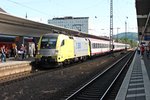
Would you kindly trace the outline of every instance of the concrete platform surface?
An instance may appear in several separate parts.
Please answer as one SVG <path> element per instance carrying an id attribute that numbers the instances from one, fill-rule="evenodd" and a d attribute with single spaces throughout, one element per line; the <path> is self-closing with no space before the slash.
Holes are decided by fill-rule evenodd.
<path id="1" fill-rule="evenodd" d="M 149 69 L 150 65 L 150 59 L 145 56 L 147 55 L 142 56 L 136 53 L 128 71 L 125 78 L 117 95 L 115 100 L 150 100 L 150 80 L 149 76 L 150 70 L 146 70 Z"/>
<path id="2" fill-rule="evenodd" d="M 31 62 L 34 61 L 34 58 L 30 58 L 22 60 L 18 59 L 10 58 L 11 59 L 7 59 L 6 62 L 2 62 L 4 63 L 0 62 L 0 78 L 3 77 L 14 74 L 16 74 L 24 72 L 31 71 L 32 69 L 32 67 Z"/>

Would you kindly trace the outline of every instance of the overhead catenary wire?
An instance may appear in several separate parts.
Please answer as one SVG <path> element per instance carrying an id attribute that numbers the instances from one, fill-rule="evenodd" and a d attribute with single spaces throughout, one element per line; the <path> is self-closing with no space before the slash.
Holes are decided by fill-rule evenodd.
<path id="1" fill-rule="evenodd" d="M 41 11 L 37 9 L 27 6 L 23 4 L 19 3 L 15 1 L 10 0 L 6 0 L 8 1 L 15 4 L 25 8 L 27 8 L 31 10 L 35 11 L 41 14 L 45 14 L 49 16 L 49 14 Z"/>

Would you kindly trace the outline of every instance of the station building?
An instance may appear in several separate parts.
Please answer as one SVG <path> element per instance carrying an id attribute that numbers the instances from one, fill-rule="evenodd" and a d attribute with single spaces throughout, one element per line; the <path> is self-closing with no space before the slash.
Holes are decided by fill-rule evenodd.
<path id="1" fill-rule="evenodd" d="M 73 29 L 83 32 L 88 33 L 88 29 L 89 17 L 77 17 L 67 16 L 69 17 L 56 18 L 50 19 L 48 20 L 48 24 L 52 24 L 64 27 L 65 28 Z"/>

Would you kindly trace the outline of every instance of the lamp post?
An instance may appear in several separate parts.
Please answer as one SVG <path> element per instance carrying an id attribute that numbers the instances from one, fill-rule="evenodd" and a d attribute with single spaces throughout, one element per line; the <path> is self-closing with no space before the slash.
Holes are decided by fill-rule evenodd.
<path id="1" fill-rule="evenodd" d="M 107 35 L 109 29 L 108 28 L 104 29 L 106 28 L 102 28 L 101 30 L 104 37 L 108 37 L 108 33 Z"/>
<path id="2" fill-rule="evenodd" d="M 103 36 L 104 34 L 104 30 L 106 29 L 101 29 L 102 31 Z"/>
<path id="3" fill-rule="evenodd" d="M 117 43 L 118 41 L 118 30 L 121 28 L 117 27 Z"/>
<path id="4" fill-rule="evenodd" d="M 125 26 L 125 50 L 127 50 L 127 21 L 128 17 L 126 17 Z"/>

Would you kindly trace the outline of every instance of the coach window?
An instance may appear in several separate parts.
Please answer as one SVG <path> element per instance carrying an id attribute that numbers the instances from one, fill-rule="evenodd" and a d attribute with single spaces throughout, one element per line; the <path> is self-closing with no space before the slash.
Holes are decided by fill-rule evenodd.
<path id="1" fill-rule="evenodd" d="M 98 46 L 96 42 L 96 44 L 96 49 Z"/>
<path id="2" fill-rule="evenodd" d="M 104 48 L 106 48 L 106 44 L 104 44 Z"/>
<path id="3" fill-rule="evenodd" d="M 103 48 L 105 48 L 105 44 L 103 44 Z"/>
<path id="4" fill-rule="evenodd" d="M 93 43 L 93 48 L 95 48 L 95 43 Z"/>
<path id="5" fill-rule="evenodd" d="M 102 44 L 102 48 L 104 48 L 104 44 Z"/>
<path id="6" fill-rule="evenodd" d="M 105 48 L 105 44 L 103 44 L 103 48 Z"/>
<path id="7" fill-rule="evenodd" d="M 92 48 L 94 48 L 94 44 L 92 44 Z"/>
<path id="8" fill-rule="evenodd" d="M 105 48 L 107 48 L 107 44 L 105 44 Z"/>

